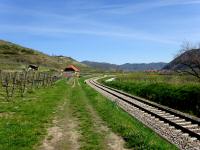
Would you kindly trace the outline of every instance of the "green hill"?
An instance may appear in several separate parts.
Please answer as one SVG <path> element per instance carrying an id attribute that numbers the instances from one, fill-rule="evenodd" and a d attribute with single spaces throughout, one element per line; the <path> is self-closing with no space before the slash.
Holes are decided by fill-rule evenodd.
<path id="1" fill-rule="evenodd" d="M 70 64 L 72 64 L 78 67 L 83 71 L 91 70 L 90 69 L 90 67 L 75 60 L 69 57 L 63 56 L 50 56 L 39 51 L 28 48 L 9 42 L 1 40 L 0 41 L 0 69 L 5 70 L 21 70 L 25 68 L 30 64 L 40 65 L 39 66 L 40 70 L 49 70 L 51 69 L 56 70 L 60 70 L 69 65 Z"/>

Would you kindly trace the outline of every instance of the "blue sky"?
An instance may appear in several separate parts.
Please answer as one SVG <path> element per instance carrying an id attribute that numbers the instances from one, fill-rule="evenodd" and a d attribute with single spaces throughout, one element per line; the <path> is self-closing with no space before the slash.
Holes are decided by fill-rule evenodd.
<path id="1" fill-rule="evenodd" d="M 169 62 L 180 48 L 182 41 L 200 42 L 200 0 L 0 0 L 0 39 L 11 41 L 28 47 L 36 49 L 49 54 L 70 56 L 80 61 L 86 60 L 115 63 L 120 64 L 128 62 L 130 63 L 153 62 Z"/>

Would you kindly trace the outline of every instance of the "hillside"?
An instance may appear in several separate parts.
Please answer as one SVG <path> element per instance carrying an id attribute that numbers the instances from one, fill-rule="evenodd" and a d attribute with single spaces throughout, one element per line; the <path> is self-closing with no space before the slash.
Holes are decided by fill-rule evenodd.
<path id="1" fill-rule="evenodd" d="M 162 62 L 156 63 L 144 63 L 132 64 L 128 63 L 120 65 L 112 64 L 108 63 L 104 63 L 88 61 L 83 61 L 82 63 L 92 67 L 104 70 L 113 71 L 117 70 L 130 71 L 136 71 L 153 70 L 158 70 L 163 68 L 163 67 L 167 64 Z"/>
<path id="2" fill-rule="evenodd" d="M 86 65 L 81 63 L 69 57 L 61 56 L 50 56 L 41 52 L 28 48 L 9 42 L 1 40 L 0 41 L 0 69 L 13 70 L 20 70 L 27 67 L 27 65 L 32 64 L 34 64 L 39 65 L 40 69 L 45 70 L 53 69 L 56 70 L 60 70 L 67 66 L 67 65 L 72 64 L 76 65 L 78 67 L 82 70 L 86 70 L 91 69 Z"/>
<path id="3" fill-rule="evenodd" d="M 168 70 L 178 70 L 187 69 L 187 66 L 182 64 L 184 63 L 182 62 L 185 62 L 187 64 L 192 64 L 199 63 L 200 66 L 200 49 L 193 49 L 188 51 L 187 51 L 183 53 L 179 56 L 177 57 L 169 63 L 163 67 L 163 69 Z"/>

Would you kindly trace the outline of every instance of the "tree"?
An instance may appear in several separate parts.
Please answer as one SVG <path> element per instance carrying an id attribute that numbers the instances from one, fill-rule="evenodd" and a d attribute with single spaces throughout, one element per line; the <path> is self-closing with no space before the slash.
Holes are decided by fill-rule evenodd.
<path id="1" fill-rule="evenodd" d="M 198 46 L 198 47 L 194 44 L 190 42 L 185 40 L 185 42 L 184 40 L 180 46 L 180 49 L 177 53 L 174 58 L 177 58 L 178 57 L 185 52 L 193 49 L 198 49 L 196 48 L 200 47 L 200 42 Z"/>
<path id="2" fill-rule="evenodd" d="M 178 64 L 184 66 L 178 71 L 184 72 L 193 76 L 199 79 L 200 81 L 200 48 L 188 42 L 184 42 L 186 43 L 183 43 L 181 51 L 179 52 L 179 56 L 177 58 L 177 62 Z"/>

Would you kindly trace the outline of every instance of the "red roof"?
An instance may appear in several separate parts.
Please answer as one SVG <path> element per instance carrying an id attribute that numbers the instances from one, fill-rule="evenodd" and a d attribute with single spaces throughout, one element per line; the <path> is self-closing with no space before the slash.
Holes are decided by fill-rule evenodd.
<path id="1" fill-rule="evenodd" d="M 81 70 L 79 69 L 73 65 L 70 65 L 64 69 L 73 69 L 75 71 L 79 72 Z"/>

